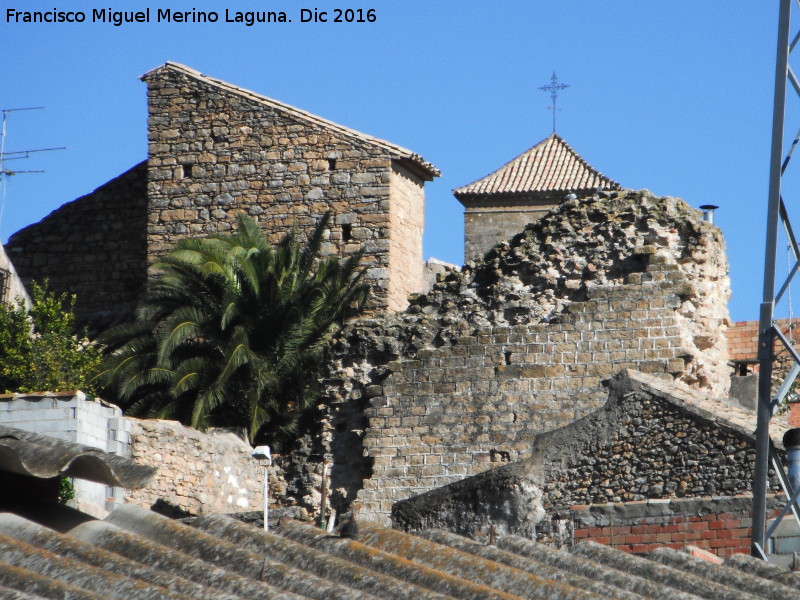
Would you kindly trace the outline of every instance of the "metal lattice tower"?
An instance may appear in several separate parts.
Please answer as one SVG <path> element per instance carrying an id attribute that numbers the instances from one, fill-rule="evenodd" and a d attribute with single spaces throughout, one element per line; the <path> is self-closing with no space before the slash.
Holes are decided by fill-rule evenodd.
<path id="1" fill-rule="evenodd" d="M 787 81 L 796 95 L 800 98 L 800 83 L 791 68 L 789 59 L 800 39 L 799 30 L 790 41 L 790 24 L 793 4 L 797 4 L 795 11 L 800 10 L 800 0 L 779 0 L 780 7 L 778 30 L 770 168 L 763 294 L 760 312 L 758 349 L 759 371 L 756 441 L 756 458 L 753 485 L 752 554 L 768 559 L 769 541 L 782 518 L 791 512 L 800 525 L 799 488 L 795 490 L 785 472 L 776 452 L 769 433 L 770 421 L 800 373 L 800 354 L 777 326 L 774 319 L 775 308 L 784 295 L 800 266 L 800 249 L 791 225 L 783 192 L 789 193 L 788 186 L 784 186 L 784 176 L 800 137 L 800 129 L 787 150 L 783 149 L 787 102 Z M 770 466 L 774 470 L 789 501 L 767 531 L 767 494 L 769 486 L 768 475 Z M 776 295 L 775 290 L 779 229 L 782 224 L 794 259 L 794 263 Z M 784 347 L 795 362 L 775 394 L 771 392 L 772 376 L 776 342 Z"/>

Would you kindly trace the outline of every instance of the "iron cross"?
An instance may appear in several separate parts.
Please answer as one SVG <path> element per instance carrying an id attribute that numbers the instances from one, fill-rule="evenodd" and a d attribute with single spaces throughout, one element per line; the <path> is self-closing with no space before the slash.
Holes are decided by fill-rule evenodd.
<path id="1" fill-rule="evenodd" d="M 539 87 L 538 89 L 550 92 L 552 103 L 552 107 L 547 107 L 553 109 L 553 132 L 556 132 L 556 105 L 558 93 L 561 90 L 570 86 L 567 84 L 559 84 L 557 80 L 557 76 L 554 70 L 551 79 L 551 84 Z"/>

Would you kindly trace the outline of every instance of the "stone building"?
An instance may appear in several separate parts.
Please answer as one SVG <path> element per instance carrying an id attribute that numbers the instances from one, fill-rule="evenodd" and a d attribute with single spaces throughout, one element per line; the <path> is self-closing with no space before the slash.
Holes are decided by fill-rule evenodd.
<path id="1" fill-rule="evenodd" d="M 737 552 L 749 552 L 751 535 L 749 512 L 752 504 L 750 493 L 755 455 L 755 414 L 708 395 L 640 373 L 624 370 L 608 381 L 606 405 L 577 421 L 535 437 L 530 458 L 500 467 L 394 504 L 392 511 L 394 525 L 407 530 L 437 528 L 477 537 L 486 537 L 492 525 L 497 535 L 516 535 L 571 546 L 585 538 L 633 552 L 649 552 L 662 543 L 680 548 L 688 542 L 724 556 Z M 776 421 L 773 434 L 780 452 L 787 423 Z"/>
<path id="2" fill-rule="evenodd" d="M 619 190 L 621 185 L 602 174 L 590 165 L 559 136 L 554 132 L 545 139 L 490 174 L 471 183 L 453 190 L 453 195 L 465 206 L 464 225 L 465 233 L 464 256 L 466 261 L 479 259 L 501 240 L 508 240 L 561 203 L 569 193 L 577 197 L 590 196 L 600 190 Z"/>
<path id="3" fill-rule="evenodd" d="M 529 459 L 536 435 L 565 425 L 601 407 L 608 397 L 603 382 L 622 369 L 633 369 L 725 397 L 730 383 L 725 333 L 728 323 L 727 303 L 730 292 L 722 233 L 678 198 L 656 198 L 647 192 L 615 191 L 566 201 L 504 245 L 498 245 L 473 266 L 444 274 L 431 292 L 414 297 L 404 313 L 352 322 L 330 344 L 330 372 L 325 394 L 329 407 L 327 449 L 333 459 L 332 486 L 343 505 L 358 500 L 363 515 L 386 522 L 393 503 L 462 479 L 503 463 Z"/>
<path id="4" fill-rule="evenodd" d="M 437 168 L 412 151 L 337 124 L 291 106 L 213 78 L 170 61 L 142 76 L 148 91 L 148 159 L 89 194 L 65 205 L 38 223 L 11 235 L 7 249 L 23 280 L 49 278 L 53 289 L 77 294 L 76 312 L 83 321 L 110 322 L 129 312 L 146 282 L 147 265 L 182 238 L 230 230 L 242 212 L 257 220 L 271 239 L 277 239 L 295 225 L 301 233 L 311 229 L 327 209 L 335 215 L 323 252 L 347 256 L 365 247 L 375 309 L 402 310 L 410 293 L 423 290 L 422 232 L 424 221 L 424 183 L 439 175 Z"/>

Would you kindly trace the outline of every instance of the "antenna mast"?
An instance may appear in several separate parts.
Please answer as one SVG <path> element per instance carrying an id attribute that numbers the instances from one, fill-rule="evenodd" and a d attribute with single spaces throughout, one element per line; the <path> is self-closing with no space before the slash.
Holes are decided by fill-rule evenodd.
<path id="1" fill-rule="evenodd" d="M 39 173 L 43 173 L 43 170 L 11 170 L 5 167 L 6 161 L 28 159 L 32 153 L 52 151 L 65 149 L 65 147 L 54 147 L 5 152 L 5 142 L 7 134 L 7 126 L 8 114 L 14 112 L 45 109 L 42 107 L 25 107 L 21 108 L 0 109 L 2 113 L 2 121 L 0 124 L 0 222 L 1 224 L 4 210 L 6 189 L 6 180 L 13 175 L 22 174 Z"/>

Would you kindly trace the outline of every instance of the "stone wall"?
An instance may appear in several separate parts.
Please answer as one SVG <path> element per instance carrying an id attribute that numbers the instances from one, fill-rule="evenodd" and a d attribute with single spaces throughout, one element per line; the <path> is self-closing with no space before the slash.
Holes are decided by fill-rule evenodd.
<path id="1" fill-rule="evenodd" d="M 63 206 L 43 220 L 12 235 L 7 246 L 9 256 L 25 282 L 50 278 L 52 290 L 77 294 L 76 314 L 96 332 L 130 314 L 146 283 L 148 265 L 180 239 L 232 230 L 240 213 L 254 218 L 273 242 L 296 226 L 302 238 L 329 209 L 334 215 L 323 246 L 323 254 L 353 255 L 363 248 L 368 282 L 373 286 L 371 309 L 404 309 L 408 295 L 423 289 L 422 231 L 424 215 L 424 183 L 439 175 L 439 170 L 411 151 L 331 122 L 301 110 L 207 76 L 182 65 L 168 63 L 143 76 L 148 88 L 148 160 L 85 196 Z"/>
<path id="2" fill-rule="evenodd" d="M 48 278 L 52 290 L 77 295 L 75 313 L 79 320 L 90 323 L 94 329 L 99 329 L 129 314 L 143 290 L 146 279 L 146 230 L 147 216 L 146 179 L 147 163 L 143 162 L 89 194 L 62 206 L 38 223 L 23 229 L 11 236 L 6 248 L 12 262 L 26 285 L 33 279 L 40 281 Z"/>
<path id="3" fill-rule="evenodd" d="M 148 194 L 149 199 L 148 254 L 150 261 L 182 238 L 230 230 L 241 212 L 257 220 L 275 241 L 294 226 L 302 233 L 314 227 L 320 216 L 329 209 L 336 215 L 324 251 L 349 256 L 364 248 L 375 307 L 404 308 L 406 295 L 422 288 L 422 256 L 421 233 L 423 218 L 422 181 L 433 177 L 410 160 L 404 162 L 372 138 L 333 124 L 293 108 L 202 75 L 190 69 L 170 63 L 143 76 L 148 86 L 149 124 L 149 153 Z"/>
<path id="4" fill-rule="evenodd" d="M 584 539 L 615 545 L 627 551 L 644 552 L 658 545 L 699 545 L 722 554 L 749 548 L 752 468 L 754 460 L 754 415 L 701 394 L 640 373 L 622 372 L 609 382 L 609 400 L 603 408 L 567 426 L 536 437 L 531 458 L 499 467 L 393 504 L 391 515 L 393 526 L 410 531 L 438 528 L 485 540 L 493 530 L 497 536 L 515 535 L 543 542 L 569 546 Z M 776 423 L 772 436 L 779 440 L 786 427 Z M 781 497 L 774 497 L 772 506 L 778 506 Z M 773 492 L 780 491 L 776 481 L 772 482 Z"/>
<path id="5" fill-rule="evenodd" d="M 478 261 L 490 250 L 501 241 L 508 241 L 513 235 L 524 230 L 527 225 L 536 221 L 557 206 L 558 202 L 551 197 L 542 199 L 528 198 L 520 200 L 471 200 L 465 208 L 464 217 L 464 261 Z"/>
<path id="6" fill-rule="evenodd" d="M 422 239 L 424 227 L 424 197 L 423 180 L 408 170 L 394 163 L 390 176 L 390 208 L 389 231 L 390 238 L 389 257 L 390 270 L 387 274 L 389 286 L 388 308 L 393 311 L 403 310 L 407 307 L 409 293 L 420 292 L 424 290 L 424 264 L 421 259 Z"/>
<path id="7" fill-rule="evenodd" d="M 334 489 L 344 505 L 358 497 L 364 513 L 385 521 L 393 502 L 485 470 L 494 462 L 515 461 L 530 455 L 534 435 L 571 422 L 603 404 L 606 394 L 600 383 L 621 368 L 633 368 L 725 395 L 729 384 L 728 370 L 719 357 L 725 354 L 726 303 L 729 293 L 723 242 L 719 230 L 701 221 L 698 213 L 675 198 L 656 198 L 646 192 L 620 192 L 567 202 L 510 241 L 493 249 L 482 262 L 465 265 L 463 272 L 448 271 L 429 293 L 413 297 L 404 314 L 350 323 L 332 342 L 329 353 L 330 370 L 325 396 L 331 411 L 329 417 Z"/>
<path id="8" fill-rule="evenodd" d="M 126 419 L 131 423 L 130 440 L 130 456 L 135 462 L 158 467 L 158 471 L 147 487 L 129 492 L 125 502 L 165 511 L 174 510 L 176 514 L 229 513 L 263 509 L 263 465 L 250 455 L 252 449 L 249 444 L 236 435 L 225 432 L 206 434 L 172 421 Z"/>

